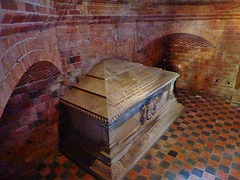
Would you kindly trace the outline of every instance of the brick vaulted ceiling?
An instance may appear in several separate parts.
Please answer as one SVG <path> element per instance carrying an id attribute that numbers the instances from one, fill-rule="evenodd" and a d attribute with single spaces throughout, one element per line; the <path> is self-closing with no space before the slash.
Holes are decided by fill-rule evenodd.
<path id="1" fill-rule="evenodd" d="M 60 0 L 38 1 L 29 1 L 1 0 L 0 18 L 1 25 L 0 36 L 6 36 L 12 34 L 30 31 L 32 30 L 43 29 L 53 26 L 64 25 L 75 25 L 83 23 L 111 23 L 121 21 L 143 21 L 170 20 L 201 19 L 212 19 L 216 18 L 221 19 L 231 19 L 240 17 L 240 4 L 239 0 L 190 0 L 160 0 L 162 1 L 154 0 L 75 0 Z"/>
<path id="2" fill-rule="evenodd" d="M 45 61 L 43 62 L 39 62 L 30 67 L 21 78 L 17 86 L 22 86 L 29 83 L 35 82 L 49 78 L 54 78 L 60 74 L 59 70 L 52 64 L 49 62 Z"/>
<path id="3" fill-rule="evenodd" d="M 178 33 L 176 34 L 171 34 L 165 37 L 165 38 L 163 42 L 164 44 L 165 42 L 165 46 L 175 45 L 176 46 L 192 47 L 205 48 L 215 48 L 212 44 L 203 38 L 198 36 L 192 35 L 190 34 Z"/>

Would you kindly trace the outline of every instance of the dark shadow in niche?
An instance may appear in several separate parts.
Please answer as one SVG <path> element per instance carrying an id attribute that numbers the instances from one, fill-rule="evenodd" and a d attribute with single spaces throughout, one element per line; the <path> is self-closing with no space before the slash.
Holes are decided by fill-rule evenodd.
<path id="1" fill-rule="evenodd" d="M 0 119 L 0 168 L 0 177 L 5 178 L 21 177 L 24 172 L 32 169 L 33 165 L 37 163 L 39 159 L 45 155 L 50 151 L 57 146 L 57 137 L 58 107 L 59 96 L 62 96 L 62 86 L 60 70 L 51 63 L 46 61 L 42 61 L 34 64 L 24 73 L 8 101 L 8 102 Z M 56 92 L 57 96 L 53 97 Z"/>
<path id="2" fill-rule="evenodd" d="M 173 34 L 170 34 L 157 39 L 151 43 L 144 49 L 140 51 L 142 57 L 146 59 L 150 65 L 162 68 L 162 69 L 171 71 L 178 72 L 180 76 L 176 83 L 176 88 L 188 89 L 195 92 L 199 92 L 204 91 L 207 93 L 211 91 L 214 86 L 218 85 L 219 79 L 217 83 L 215 80 L 215 72 L 217 71 L 217 67 L 214 63 L 215 56 L 216 50 L 215 46 L 205 39 L 201 37 L 195 35 L 183 33 L 177 33 Z"/>

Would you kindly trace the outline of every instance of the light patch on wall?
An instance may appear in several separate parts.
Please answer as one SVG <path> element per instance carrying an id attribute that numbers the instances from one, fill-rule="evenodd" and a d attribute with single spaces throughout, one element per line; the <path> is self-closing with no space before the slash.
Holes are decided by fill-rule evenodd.
<path id="1" fill-rule="evenodd" d="M 235 88 L 238 89 L 240 89 L 240 65 L 239 68 L 237 80 Z"/>

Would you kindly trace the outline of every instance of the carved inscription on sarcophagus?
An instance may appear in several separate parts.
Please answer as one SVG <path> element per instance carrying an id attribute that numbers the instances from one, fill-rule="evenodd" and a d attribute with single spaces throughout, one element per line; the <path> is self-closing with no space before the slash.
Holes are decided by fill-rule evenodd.
<path id="1" fill-rule="evenodd" d="M 176 100 L 173 93 L 174 82 L 179 75 L 176 73 L 162 70 L 162 69 L 144 66 L 142 64 L 113 59 L 109 59 L 102 62 L 94 68 L 77 84 L 60 100 L 61 104 L 61 118 L 59 128 L 60 131 L 59 144 L 60 151 L 70 158 L 78 164 L 98 177 L 105 179 L 120 179 L 143 155 L 180 114 L 183 108 Z"/>

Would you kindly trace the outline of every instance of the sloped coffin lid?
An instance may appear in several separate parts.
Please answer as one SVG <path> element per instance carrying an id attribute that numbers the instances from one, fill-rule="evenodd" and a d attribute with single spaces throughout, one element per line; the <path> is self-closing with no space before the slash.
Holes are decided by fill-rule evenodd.
<path id="1" fill-rule="evenodd" d="M 103 61 L 94 68 L 69 91 L 61 100 L 62 101 L 70 104 L 86 111 L 92 113 L 110 123 L 112 122 L 121 115 L 135 106 L 143 100 L 170 82 L 178 77 L 178 74 L 173 72 L 165 71 L 159 68 L 149 67 L 138 63 L 121 60 L 113 59 L 109 59 Z"/>

